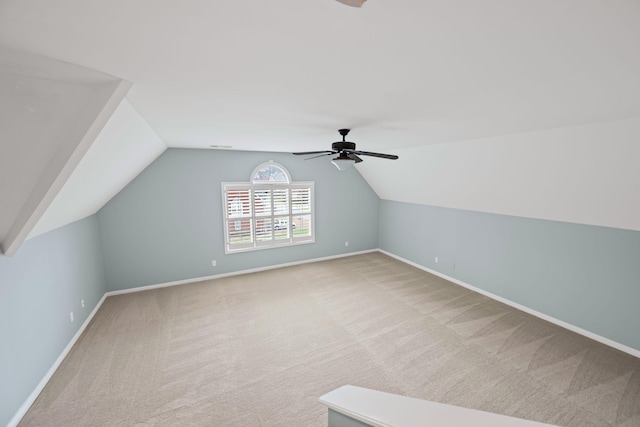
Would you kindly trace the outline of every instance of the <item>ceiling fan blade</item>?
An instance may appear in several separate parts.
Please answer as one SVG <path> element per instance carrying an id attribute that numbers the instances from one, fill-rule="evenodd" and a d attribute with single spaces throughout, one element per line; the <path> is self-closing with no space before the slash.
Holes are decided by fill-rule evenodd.
<path id="1" fill-rule="evenodd" d="M 346 155 L 351 159 L 355 161 L 355 163 L 358 163 L 363 161 L 362 159 L 355 154 L 354 153 L 350 153 Z"/>
<path id="2" fill-rule="evenodd" d="M 325 151 L 320 151 L 302 152 L 297 152 L 291 153 L 294 155 L 307 155 L 324 153 L 329 154 L 333 154 L 336 152 L 332 151 L 324 150 Z"/>
<path id="3" fill-rule="evenodd" d="M 397 155 L 393 155 L 380 153 L 361 151 L 353 151 L 354 154 L 370 156 L 382 158 L 395 160 L 399 158 Z"/>
<path id="4" fill-rule="evenodd" d="M 325 154 L 321 154 L 308 158 L 307 158 L 303 160 L 308 160 L 324 156 L 335 154 L 335 152 L 322 152 Z"/>
<path id="5" fill-rule="evenodd" d="M 332 143 L 332 150 L 303 152 L 294 152 L 293 155 L 315 155 L 304 160 L 308 160 L 334 154 L 339 154 L 339 157 L 333 160 L 351 160 L 356 163 L 364 161 L 358 156 L 363 155 L 394 160 L 400 158 L 396 155 L 380 153 L 356 150 L 356 143 L 346 141 L 346 137 L 350 130 L 351 129 L 339 129 L 339 132 L 342 137 L 342 141 L 339 141 Z M 366 0 L 359 0 L 363 2 Z"/>

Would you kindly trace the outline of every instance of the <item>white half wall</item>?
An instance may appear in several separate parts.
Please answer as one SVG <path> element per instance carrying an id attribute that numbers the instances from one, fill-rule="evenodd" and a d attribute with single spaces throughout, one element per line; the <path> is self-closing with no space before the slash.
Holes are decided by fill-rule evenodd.
<path id="1" fill-rule="evenodd" d="M 640 230 L 640 125 L 640 118 L 617 121 L 419 147 L 386 151 L 399 155 L 400 159 L 396 161 L 370 159 L 358 165 L 358 169 L 381 199 L 444 207 L 634 230 Z"/>

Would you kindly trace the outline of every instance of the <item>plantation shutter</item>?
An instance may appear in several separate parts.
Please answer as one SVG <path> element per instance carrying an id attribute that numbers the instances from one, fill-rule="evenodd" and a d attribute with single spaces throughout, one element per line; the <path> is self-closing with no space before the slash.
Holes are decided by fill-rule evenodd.
<path id="1" fill-rule="evenodd" d="M 291 182 L 287 171 L 279 165 L 270 162 L 261 165 L 253 172 L 251 182 L 243 183 L 222 183 L 224 218 L 225 252 L 228 253 L 305 243 L 311 243 L 315 241 L 314 229 L 313 182 Z"/>
<path id="2" fill-rule="evenodd" d="M 225 229 L 226 243 L 229 248 L 240 248 L 251 247 L 254 241 L 252 220 L 253 212 L 251 201 L 251 189 L 246 186 L 238 186 L 230 185 L 225 188 L 224 196 L 226 209 L 225 210 Z"/>
<path id="3" fill-rule="evenodd" d="M 294 232 L 294 240 L 304 240 L 313 236 L 312 205 L 312 186 L 307 184 L 308 185 L 292 185 L 291 192 L 291 206 L 292 220 L 297 226 Z"/>

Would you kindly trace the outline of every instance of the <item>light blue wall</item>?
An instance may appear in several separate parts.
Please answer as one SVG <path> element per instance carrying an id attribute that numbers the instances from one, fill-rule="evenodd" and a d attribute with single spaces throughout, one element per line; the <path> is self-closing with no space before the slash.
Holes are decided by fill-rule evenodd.
<path id="1" fill-rule="evenodd" d="M 117 290 L 207 276 L 370 249 L 378 248 L 378 197 L 355 169 L 340 172 L 331 164 L 328 157 L 306 161 L 301 157 L 283 153 L 270 153 L 215 150 L 169 149 L 97 213 L 101 236 L 108 290 Z M 225 255 L 224 246 L 221 182 L 248 182 L 252 172 L 259 164 L 271 159 L 287 168 L 294 181 L 315 181 L 316 240 L 313 244 Z M 217 260 L 217 267 L 210 266 L 213 259 Z M 344 241 L 349 241 L 350 246 L 345 248 Z"/>
<path id="2" fill-rule="evenodd" d="M 640 251 L 640 232 L 610 228 L 475 212 L 382 200 L 380 204 L 379 248 L 535 310 L 630 347 L 640 350 Z M 437 255 L 439 263 L 433 261 Z"/>
<path id="3" fill-rule="evenodd" d="M 0 377 L 0 425 L 6 425 L 42 379 L 102 297 L 106 289 L 100 249 L 97 219 L 93 216 L 27 241 L 13 257 L 0 256 Z M 75 321 L 70 323 L 69 312 L 74 312 Z M 85 308 L 80 307 L 81 299 L 85 299 Z"/>

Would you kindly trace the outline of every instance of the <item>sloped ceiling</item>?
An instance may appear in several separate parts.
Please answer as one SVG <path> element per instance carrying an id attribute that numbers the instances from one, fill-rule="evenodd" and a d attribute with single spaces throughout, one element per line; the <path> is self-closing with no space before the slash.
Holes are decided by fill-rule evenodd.
<path id="1" fill-rule="evenodd" d="M 402 154 L 397 164 L 370 158 L 358 167 L 381 197 L 391 197 L 388 190 L 409 180 L 419 183 L 435 144 L 451 144 L 482 145 L 491 159 L 499 158 L 500 144 L 490 142 L 491 138 L 503 138 L 502 143 L 527 140 L 521 152 L 535 149 L 537 139 L 508 137 L 609 122 L 626 122 L 615 129 L 636 129 L 632 119 L 640 117 L 640 2 L 630 0 L 600 2 L 541 0 L 443 0 L 367 1 L 362 8 L 352 8 L 332 0 L 279 0 L 254 2 L 196 0 L 178 3 L 168 0 L 81 0 L 37 1 L 0 0 L 0 44 L 93 69 L 133 83 L 126 99 L 168 147 L 208 148 L 213 144 L 240 150 L 302 151 L 325 149 L 338 138 L 337 128 L 352 128 L 351 138 L 360 149 Z M 425 198 L 430 186 L 416 186 L 401 198 L 418 203 L 439 202 L 435 194 Z M 566 170 L 557 169 L 551 180 L 561 179 L 580 166 L 568 153 L 561 158 Z M 495 180 L 509 181 L 508 159 L 501 167 L 491 169 Z M 467 200 L 453 207 L 486 209 Z M 618 226 L 595 217 L 586 223 Z M 562 206 L 546 217 L 561 220 Z M 395 169 L 411 164 L 401 175 Z M 460 168 L 461 181 L 465 183 L 465 168 Z M 582 131 L 568 133 L 575 139 Z M 385 177 L 384 185 L 373 176 Z"/>
<path id="2" fill-rule="evenodd" d="M 118 107 L 63 187 L 29 235 L 30 238 L 94 214 L 165 150 L 166 146 L 125 98 Z"/>
<path id="3" fill-rule="evenodd" d="M 0 47 L 0 113 L 0 211 L 0 246 L 4 254 L 11 255 L 15 253 L 64 184 L 130 87 L 129 83 L 99 72 L 33 55 Z"/>
<path id="4" fill-rule="evenodd" d="M 640 118 L 563 128 L 418 147 L 401 148 L 396 151 L 402 161 L 388 162 L 363 162 L 357 168 L 382 199 L 518 216 L 634 230 L 640 230 L 640 171 L 637 164 L 640 157 Z"/>

